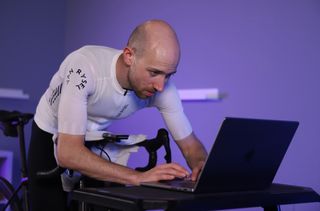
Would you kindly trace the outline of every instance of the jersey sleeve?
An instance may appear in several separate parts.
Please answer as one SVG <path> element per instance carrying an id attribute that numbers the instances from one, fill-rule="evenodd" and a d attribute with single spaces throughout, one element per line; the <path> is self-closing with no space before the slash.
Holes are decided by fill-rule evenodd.
<path id="1" fill-rule="evenodd" d="M 169 80 L 165 88 L 161 93 L 157 93 L 153 100 L 152 105 L 158 108 L 163 118 L 168 129 L 175 140 L 180 140 L 186 137 L 192 133 L 192 128 L 190 123 L 188 119 L 183 110 L 182 104 L 178 93 L 176 88 L 173 83 Z"/>
<path id="2" fill-rule="evenodd" d="M 92 68 L 91 64 L 87 60 L 86 62 L 86 57 L 78 53 L 71 55 L 67 59 L 62 66 L 61 64 L 60 70 L 62 73 L 63 80 L 63 84 L 61 94 L 58 110 L 58 132 L 63 133 L 74 135 L 83 135 L 86 133 L 87 123 L 87 104 L 88 98 L 93 92 L 95 85 Z"/>

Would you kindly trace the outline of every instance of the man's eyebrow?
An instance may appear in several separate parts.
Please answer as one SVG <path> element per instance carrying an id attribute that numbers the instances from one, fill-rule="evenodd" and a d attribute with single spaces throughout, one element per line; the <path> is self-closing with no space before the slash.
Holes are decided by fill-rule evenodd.
<path id="1" fill-rule="evenodd" d="M 176 73 L 177 71 L 176 70 L 168 74 L 161 70 L 154 68 L 150 67 L 146 69 L 149 71 L 151 71 L 158 74 L 168 75 L 172 75 Z"/>

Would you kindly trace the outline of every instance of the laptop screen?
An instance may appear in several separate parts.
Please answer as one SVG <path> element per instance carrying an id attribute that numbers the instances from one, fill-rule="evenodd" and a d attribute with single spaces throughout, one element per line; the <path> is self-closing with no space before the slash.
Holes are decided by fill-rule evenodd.
<path id="1" fill-rule="evenodd" d="M 227 117 L 223 122 L 217 136 L 214 144 L 208 157 L 197 184 L 196 191 L 202 192 L 212 188 L 219 191 L 238 190 L 252 190 L 263 189 L 269 186 L 272 182 L 291 141 L 297 128 L 299 123 L 295 121 L 271 120 L 238 118 Z"/>

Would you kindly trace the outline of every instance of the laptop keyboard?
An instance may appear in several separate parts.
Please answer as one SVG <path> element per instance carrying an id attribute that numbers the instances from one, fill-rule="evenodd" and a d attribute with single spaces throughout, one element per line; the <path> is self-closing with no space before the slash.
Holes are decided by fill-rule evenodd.
<path id="1" fill-rule="evenodd" d="M 192 188 L 194 187 L 196 182 L 191 180 L 187 178 L 183 179 L 177 178 L 176 179 L 165 181 L 161 181 L 159 182 L 164 183 L 174 186 L 178 186 L 188 188 Z"/>

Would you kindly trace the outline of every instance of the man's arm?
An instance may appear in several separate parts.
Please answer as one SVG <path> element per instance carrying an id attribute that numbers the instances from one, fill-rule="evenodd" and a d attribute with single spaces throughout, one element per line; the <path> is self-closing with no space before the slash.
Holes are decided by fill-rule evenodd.
<path id="1" fill-rule="evenodd" d="M 107 161 L 104 159 L 91 152 L 88 148 L 84 146 L 84 136 L 80 135 L 72 135 L 59 133 L 58 139 L 57 152 L 57 156 L 58 162 L 61 167 L 67 168 L 79 171 L 83 174 L 101 181 L 108 181 L 115 182 L 123 184 L 129 184 L 138 185 L 142 182 L 150 181 L 167 180 L 173 179 L 175 177 L 183 177 L 187 174 L 187 170 L 175 163 L 167 164 L 160 165 L 146 172 L 141 173 L 127 167 L 123 166 Z"/>
<path id="2" fill-rule="evenodd" d="M 198 138 L 196 137 L 194 133 L 192 133 L 184 139 L 178 140 L 176 142 L 184 156 L 187 162 L 188 166 L 192 169 L 192 173 L 191 177 L 194 182 L 197 178 L 203 166 L 207 156 L 207 152 L 205 148 Z"/>

